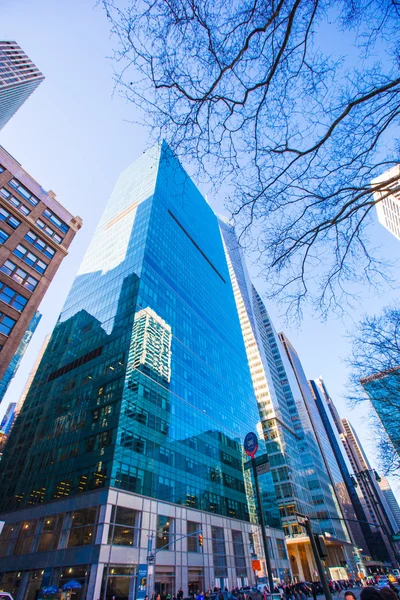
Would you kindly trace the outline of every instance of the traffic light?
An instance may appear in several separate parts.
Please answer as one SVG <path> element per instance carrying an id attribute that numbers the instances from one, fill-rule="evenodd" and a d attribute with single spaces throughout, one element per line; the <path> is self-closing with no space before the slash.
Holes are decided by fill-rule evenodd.
<path id="1" fill-rule="evenodd" d="M 198 538 L 199 546 L 202 547 L 203 545 L 203 535 L 201 534 L 199 534 Z"/>
<path id="2" fill-rule="evenodd" d="M 324 542 L 324 538 L 318 534 L 314 534 L 314 537 L 319 556 L 321 559 L 325 559 L 328 555 L 328 553 Z"/>

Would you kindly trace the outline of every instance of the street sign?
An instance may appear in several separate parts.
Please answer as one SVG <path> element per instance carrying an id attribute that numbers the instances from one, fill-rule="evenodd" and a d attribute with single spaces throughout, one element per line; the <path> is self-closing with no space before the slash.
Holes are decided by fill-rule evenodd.
<path id="1" fill-rule="evenodd" d="M 392 541 L 395 542 L 400 541 L 400 532 L 398 533 L 397 533 L 393 535 L 392 536 Z"/>
<path id="2" fill-rule="evenodd" d="M 260 571 L 261 569 L 261 564 L 260 560 L 252 560 L 252 570 L 255 571 Z"/>
<path id="3" fill-rule="evenodd" d="M 306 526 L 306 525 L 308 521 L 308 517 L 305 515 L 299 514 L 301 513 L 296 513 L 297 521 L 298 524 L 302 526 Z"/>
<path id="4" fill-rule="evenodd" d="M 269 462 L 264 462 L 263 464 L 256 466 L 257 475 L 261 475 L 270 472 L 271 469 L 270 464 Z"/>
<path id="5" fill-rule="evenodd" d="M 254 459 L 257 472 L 258 476 L 259 475 L 266 473 L 270 471 L 270 465 L 269 461 L 268 454 L 264 453 Z M 251 468 L 252 466 L 252 461 L 250 460 L 245 463 L 244 464 L 244 469 L 246 470 Z"/>
<path id="6" fill-rule="evenodd" d="M 147 557 L 147 562 L 149 565 L 152 564 L 154 565 L 155 563 L 155 555 L 153 554 L 149 554 Z"/>
<path id="7" fill-rule="evenodd" d="M 249 432 L 246 436 L 244 442 L 244 449 L 246 454 L 252 458 L 254 458 L 256 453 L 258 449 L 258 440 L 256 434 L 253 432 Z"/>

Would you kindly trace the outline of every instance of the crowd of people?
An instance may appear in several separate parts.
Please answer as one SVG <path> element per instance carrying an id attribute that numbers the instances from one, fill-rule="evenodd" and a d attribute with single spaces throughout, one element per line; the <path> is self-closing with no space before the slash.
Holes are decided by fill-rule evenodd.
<path id="1" fill-rule="evenodd" d="M 377 582 L 373 578 L 363 581 L 359 580 L 349 581 L 329 581 L 328 583 L 330 590 L 332 596 L 339 595 L 344 591 L 344 600 L 358 600 L 351 588 L 364 586 L 360 593 L 359 600 L 399 600 L 399 591 L 389 580 L 387 586 L 378 590 L 374 587 Z M 274 593 L 280 594 L 281 600 L 307 600 L 312 596 L 313 600 L 316 600 L 317 596 L 323 594 L 323 589 L 319 582 L 299 582 L 288 584 L 278 584 L 275 586 Z M 229 600 L 229 595 L 234 596 L 238 600 L 254 600 L 254 590 L 234 588 L 230 591 L 225 587 L 225 590 L 215 587 L 204 592 L 197 589 L 197 593 L 193 592 L 189 593 L 190 600 Z M 151 600 L 184 600 L 184 594 L 181 587 L 175 595 L 155 593 L 151 596 Z M 262 600 L 268 600 L 269 590 L 267 586 L 263 586 L 258 592 L 258 596 L 262 596 Z M 145 600 L 148 600 L 147 595 Z"/>

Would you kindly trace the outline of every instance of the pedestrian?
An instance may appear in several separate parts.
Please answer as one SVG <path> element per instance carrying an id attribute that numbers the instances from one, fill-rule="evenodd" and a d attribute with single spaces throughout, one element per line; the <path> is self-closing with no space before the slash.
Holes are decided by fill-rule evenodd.
<path id="1" fill-rule="evenodd" d="M 317 598 L 318 589 L 316 583 L 314 582 L 312 582 L 311 587 L 311 591 L 313 598 L 313 600 L 316 600 Z"/>
<path id="2" fill-rule="evenodd" d="M 383 600 L 383 597 L 379 590 L 372 586 L 367 586 L 362 589 L 360 595 L 360 600 Z"/>
<path id="3" fill-rule="evenodd" d="M 303 589 L 300 589 L 299 592 L 299 596 L 300 600 L 307 600 L 307 597 Z"/>
<path id="4" fill-rule="evenodd" d="M 204 594 L 202 590 L 201 593 L 198 589 L 197 593 L 196 600 L 204 600 Z"/>
<path id="5" fill-rule="evenodd" d="M 346 591 L 344 595 L 344 600 L 357 600 L 355 594 L 351 591 Z"/>
<path id="6" fill-rule="evenodd" d="M 384 599 L 385 600 L 398 600 L 398 596 L 396 592 L 392 589 L 389 587 L 383 587 L 380 591 L 381 594 Z"/>

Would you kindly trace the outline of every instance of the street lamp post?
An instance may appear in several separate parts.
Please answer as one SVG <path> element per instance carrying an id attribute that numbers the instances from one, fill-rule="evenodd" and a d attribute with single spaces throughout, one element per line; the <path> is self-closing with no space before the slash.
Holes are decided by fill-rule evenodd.
<path id="1" fill-rule="evenodd" d="M 274 583 L 272 575 L 272 570 L 267 536 L 266 534 L 264 513 L 258 478 L 258 468 L 263 472 L 268 472 L 270 468 L 267 455 L 264 456 L 258 465 L 255 458 L 258 448 L 258 440 L 256 434 L 253 432 L 249 432 L 246 436 L 244 442 L 244 452 L 252 459 L 244 465 L 245 469 L 250 468 L 252 469 L 258 509 L 259 520 L 261 528 L 261 533 L 263 544 L 270 594 L 274 594 Z"/>

